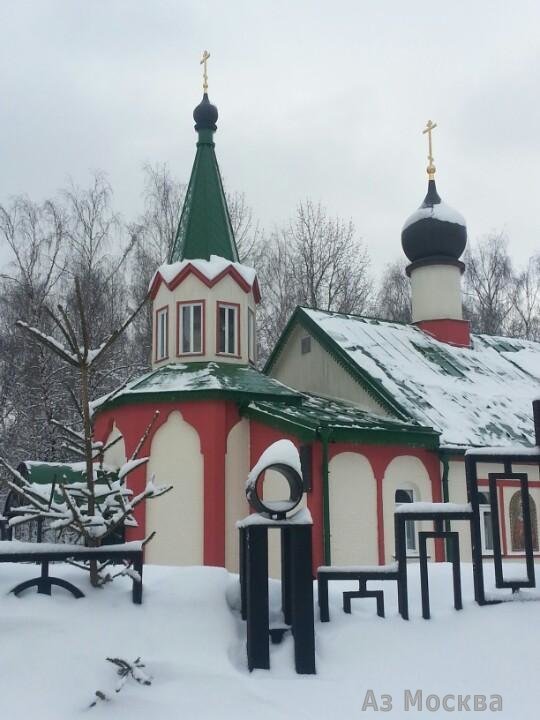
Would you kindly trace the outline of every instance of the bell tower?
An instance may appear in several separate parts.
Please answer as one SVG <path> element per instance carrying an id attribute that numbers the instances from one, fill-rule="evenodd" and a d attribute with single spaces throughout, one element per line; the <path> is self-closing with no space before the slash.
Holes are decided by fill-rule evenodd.
<path id="1" fill-rule="evenodd" d="M 167 264 L 160 267 L 152 280 L 150 294 L 153 304 L 153 367 L 171 363 L 208 362 L 231 363 L 248 365 L 256 363 L 256 306 L 261 299 L 255 270 L 240 263 L 232 225 L 215 151 L 214 134 L 217 129 L 218 109 L 209 101 L 207 65 L 210 55 L 206 50 L 201 61 L 204 67 L 202 100 L 193 113 L 197 135 L 196 154 L 177 232 Z"/>

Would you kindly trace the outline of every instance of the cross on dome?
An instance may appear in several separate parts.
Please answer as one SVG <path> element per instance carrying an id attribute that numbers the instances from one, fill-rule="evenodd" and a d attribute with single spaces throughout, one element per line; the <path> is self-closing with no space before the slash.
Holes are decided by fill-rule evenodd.
<path id="1" fill-rule="evenodd" d="M 426 170 L 428 174 L 430 180 L 433 180 L 435 175 L 436 169 L 433 162 L 432 145 L 432 131 L 437 127 L 437 123 L 433 123 L 430 119 L 428 121 L 425 128 L 422 132 L 424 134 L 428 133 L 428 166 Z"/>
<path id="2" fill-rule="evenodd" d="M 208 81 L 207 66 L 207 62 L 210 57 L 210 53 L 206 50 L 205 50 L 199 63 L 204 66 L 203 71 L 203 88 L 205 94 L 208 90 Z"/>

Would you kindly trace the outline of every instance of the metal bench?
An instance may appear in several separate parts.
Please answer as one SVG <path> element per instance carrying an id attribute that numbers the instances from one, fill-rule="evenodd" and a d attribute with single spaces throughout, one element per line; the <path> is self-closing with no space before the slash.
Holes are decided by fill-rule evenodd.
<path id="1" fill-rule="evenodd" d="M 118 545 L 112 545 L 94 548 L 76 545 L 45 543 L 31 543 L 9 540 L 0 542 L 0 563 L 11 563 L 33 562 L 41 564 L 41 573 L 38 577 L 22 582 L 11 590 L 16 596 L 28 589 L 35 586 L 38 593 L 50 595 L 53 586 L 58 586 L 67 590 L 77 598 L 84 597 L 84 593 L 74 585 L 66 580 L 49 575 L 49 563 L 57 561 L 78 560 L 82 561 L 95 560 L 106 561 L 127 560 L 133 564 L 133 568 L 138 577 L 133 577 L 132 596 L 133 603 L 142 604 L 142 587 L 143 555 L 142 542 L 131 542 Z"/>
<path id="2" fill-rule="evenodd" d="M 343 607 L 345 612 L 350 613 L 351 609 L 351 599 L 373 597 L 377 600 L 377 614 L 384 618 L 384 600 L 383 591 L 368 591 L 365 584 L 370 580 L 377 580 L 381 581 L 392 580 L 398 581 L 398 562 L 380 566 L 320 566 L 317 571 L 318 593 L 318 600 L 321 622 L 329 622 L 328 584 L 330 581 L 345 580 L 359 580 L 359 591 L 347 591 L 343 593 Z"/>

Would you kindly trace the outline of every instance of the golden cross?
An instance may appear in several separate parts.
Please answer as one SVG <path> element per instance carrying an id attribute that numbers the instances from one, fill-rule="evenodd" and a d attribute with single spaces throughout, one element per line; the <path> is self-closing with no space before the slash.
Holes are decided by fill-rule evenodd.
<path id="1" fill-rule="evenodd" d="M 422 132 L 424 134 L 428 133 L 428 143 L 429 147 L 428 152 L 428 163 L 427 172 L 430 180 L 434 179 L 436 169 L 433 162 L 432 145 L 432 132 L 438 125 L 430 120 L 426 123 L 426 128 Z"/>
<path id="2" fill-rule="evenodd" d="M 210 54 L 206 49 L 203 53 L 202 59 L 201 59 L 199 64 L 204 65 L 203 78 L 203 89 L 206 94 L 208 87 L 207 61 L 210 57 Z"/>

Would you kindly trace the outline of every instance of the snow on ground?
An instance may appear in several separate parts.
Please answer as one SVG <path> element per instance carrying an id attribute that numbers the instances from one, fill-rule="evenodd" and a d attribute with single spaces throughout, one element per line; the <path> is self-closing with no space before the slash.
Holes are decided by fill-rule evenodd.
<path id="1" fill-rule="evenodd" d="M 317 676 L 297 676 L 294 672 L 291 637 L 271 649 L 272 670 L 247 672 L 245 657 L 245 627 L 238 617 L 238 579 L 219 568 L 145 568 L 144 605 L 133 606 L 130 597 L 131 582 L 121 578 L 103 590 L 91 590 L 80 570 L 62 565 L 53 573 L 77 583 L 88 595 L 78 601 L 58 588 L 52 598 L 35 594 L 32 589 L 19 599 L 7 593 L 14 584 L 35 574 L 34 566 L 4 564 L 0 566 L 0 704 L 3 716 L 16 720 L 38 717 L 42 720 L 72 720 L 78 718 L 148 720 L 197 719 L 276 720 L 293 718 L 303 720 L 380 717 L 380 713 L 362 707 L 368 689 L 393 696 L 393 710 L 382 715 L 387 718 L 444 717 L 447 712 L 404 711 L 403 698 L 406 689 L 427 694 L 456 695 L 502 694 L 503 712 L 481 712 L 479 716 L 531 720 L 538 717 L 538 665 L 540 642 L 540 603 L 516 601 L 479 609 L 472 601 L 471 565 L 463 565 L 464 610 L 456 613 L 451 606 L 450 565 L 430 566 L 432 621 L 423 621 L 420 615 L 418 566 L 409 567 L 411 621 L 405 622 L 397 615 L 394 582 L 371 584 L 385 589 L 387 619 L 376 618 L 374 600 L 353 600 L 353 615 L 342 614 L 340 591 L 354 587 L 354 583 L 330 583 L 331 623 L 316 623 Z M 104 660 L 110 655 L 132 660 L 141 656 L 154 680 L 149 688 L 129 682 L 119 695 L 114 695 L 114 668 Z M 97 689 L 113 695 L 112 701 L 87 709 Z M 453 718 L 476 716 L 472 710 L 449 715 Z M 272 581 L 272 601 L 277 600 L 279 585 Z"/>

